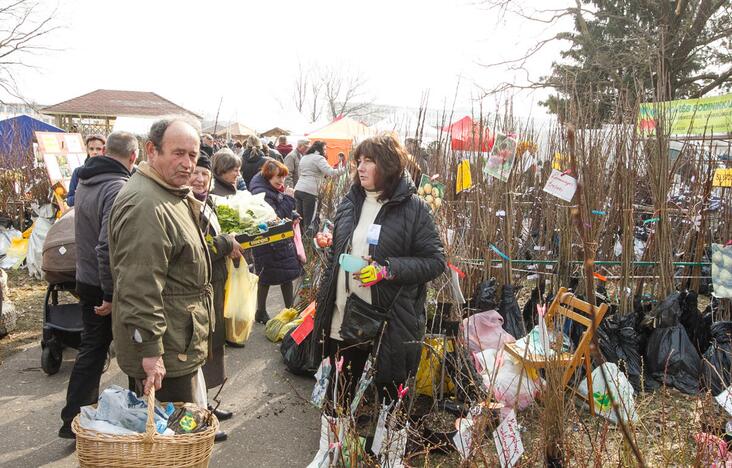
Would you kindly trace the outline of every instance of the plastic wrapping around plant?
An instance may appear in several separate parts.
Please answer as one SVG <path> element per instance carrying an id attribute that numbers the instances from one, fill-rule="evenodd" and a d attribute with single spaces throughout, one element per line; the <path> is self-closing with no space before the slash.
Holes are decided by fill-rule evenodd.
<path id="1" fill-rule="evenodd" d="M 596 332 L 600 351 L 607 362 L 616 364 L 627 376 L 631 384 L 636 391 L 640 391 L 641 387 L 643 367 L 639 349 L 640 337 L 635 328 L 636 314 L 632 313 L 622 316 L 616 313 L 605 317 Z"/>
<path id="2" fill-rule="evenodd" d="M 498 311 L 504 320 L 504 329 L 510 334 L 515 337 L 521 337 L 527 334 L 522 317 L 522 313 L 515 296 L 515 292 L 513 286 L 509 284 L 503 286 L 503 290 L 500 305 Z"/>
<path id="3" fill-rule="evenodd" d="M 703 387 L 712 391 L 713 395 L 718 395 L 732 383 L 732 321 L 721 321 L 713 324 L 711 328 L 711 343 L 704 354 L 702 382 Z"/>
<path id="4" fill-rule="evenodd" d="M 686 394 L 696 394 L 699 390 L 699 380 L 701 373 L 701 359 L 684 328 L 679 322 L 681 314 L 678 292 L 670 295 L 659 304 L 655 310 L 657 328 L 652 333 L 648 341 L 645 356 L 650 376 L 658 382 L 673 387 Z"/>
<path id="5" fill-rule="evenodd" d="M 714 295 L 719 298 L 732 298 L 732 245 L 728 246 L 724 246 L 719 244 L 712 244 L 712 278 Z"/>

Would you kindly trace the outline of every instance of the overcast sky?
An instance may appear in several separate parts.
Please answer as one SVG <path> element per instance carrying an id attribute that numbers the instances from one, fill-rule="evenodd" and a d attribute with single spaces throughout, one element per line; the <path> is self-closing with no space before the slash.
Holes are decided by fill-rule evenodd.
<path id="1" fill-rule="evenodd" d="M 479 94 L 476 84 L 488 88 L 504 80 L 521 79 L 505 67 L 490 70 L 478 65 L 514 57 L 550 33 L 539 24 L 511 18 L 498 19 L 495 11 L 488 11 L 475 2 L 460 0 L 372 0 L 368 1 L 332 0 L 289 1 L 275 0 L 244 2 L 212 0 L 206 1 L 105 1 L 91 0 L 63 1 L 41 0 L 59 9 L 55 21 L 63 27 L 47 39 L 47 44 L 59 49 L 26 60 L 38 68 L 17 73 L 20 88 L 26 99 L 49 105 L 98 89 L 153 91 L 183 106 L 209 117 L 215 114 L 219 99 L 223 97 L 221 119 L 237 119 L 253 127 L 290 104 L 298 61 L 359 71 L 368 81 L 367 94 L 378 103 L 418 107 L 423 91 L 430 90 L 430 106 L 442 108 L 444 99 L 451 102 L 459 76 L 461 81 L 459 106 L 470 106 L 470 98 Z M 561 46 L 556 43 L 532 61 L 530 69 L 535 78 L 548 72 L 551 62 L 556 59 Z M 543 93 L 517 95 L 515 104 L 521 113 L 543 113 L 534 105 L 547 95 Z M 564 3 L 560 0 L 542 0 L 542 4 Z"/>

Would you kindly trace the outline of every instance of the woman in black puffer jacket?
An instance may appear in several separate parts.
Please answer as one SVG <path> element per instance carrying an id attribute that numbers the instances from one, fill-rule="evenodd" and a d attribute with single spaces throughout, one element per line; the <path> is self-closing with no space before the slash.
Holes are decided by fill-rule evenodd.
<path id="1" fill-rule="evenodd" d="M 254 259 L 255 272 L 259 276 L 257 298 L 257 310 L 255 320 L 260 323 L 266 323 L 269 318 L 266 308 L 266 299 L 271 285 L 280 285 L 285 305 L 289 309 L 294 303 L 293 281 L 302 274 L 302 269 L 293 240 L 288 239 L 281 241 L 256 247 L 252 251 Z M 288 173 L 288 169 L 283 163 L 268 158 L 263 165 L 260 172 L 253 177 L 248 187 L 252 194 L 265 193 L 265 199 L 274 209 L 278 217 L 293 219 L 294 223 L 299 221 L 295 208 L 295 201 L 292 195 L 292 189 L 284 187 L 284 180 Z"/>
<path id="2" fill-rule="evenodd" d="M 355 346 L 343 341 L 340 333 L 348 294 L 355 294 L 366 302 L 388 310 L 375 367 L 375 383 L 393 397 L 397 386 L 416 374 L 421 351 L 421 341 L 425 332 L 425 305 L 427 284 L 445 271 L 444 251 L 428 207 L 416 194 L 416 189 L 410 177 L 404 173 L 406 152 L 399 142 L 389 134 L 368 139 L 359 144 L 353 155 L 359 167 L 351 189 L 339 206 L 334 221 L 333 244 L 325 274 L 319 286 L 312 352 L 320 356 L 322 349 L 333 359 L 336 355 L 345 357 L 343 370 L 347 383 L 344 393 L 346 402 L 360 377 L 369 355 L 376 347 L 373 341 Z M 339 256 L 344 253 L 366 258 L 370 264 L 354 274 L 346 273 L 339 265 Z"/>

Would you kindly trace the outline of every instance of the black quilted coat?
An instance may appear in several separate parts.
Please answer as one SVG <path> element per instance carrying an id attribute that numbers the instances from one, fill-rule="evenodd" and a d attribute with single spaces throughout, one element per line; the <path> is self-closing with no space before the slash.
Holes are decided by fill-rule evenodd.
<path id="1" fill-rule="evenodd" d="M 370 253 L 373 259 L 382 265 L 388 259 L 394 279 L 380 282 L 371 288 L 373 304 L 387 308 L 394 302 L 384 332 L 376 365 L 377 372 L 375 381 L 381 384 L 402 383 L 415 374 L 419 363 L 421 348 L 420 344 L 425 332 L 425 304 L 427 283 L 442 274 L 445 268 L 444 252 L 429 209 L 425 203 L 415 195 L 416 189 L 409 176 L 404 176 L 392 197 L 383 205 L 374 223 L 382 225 L 378 245 L 370 245 Z M 344 198 L 337 211 L 334 222 L 333 242 L 326 270 L 318 291 L 314 334 L 318 339 L 314 341 L 313 352 L 320 354 L 323 336 L 328 336 L 336 298 L 336 281 L 343 281 L 343 273 L 338 269 L 337 258 L 344 253 L 360 217 L 365 194 L 362 188 L 354 186 Z"/>

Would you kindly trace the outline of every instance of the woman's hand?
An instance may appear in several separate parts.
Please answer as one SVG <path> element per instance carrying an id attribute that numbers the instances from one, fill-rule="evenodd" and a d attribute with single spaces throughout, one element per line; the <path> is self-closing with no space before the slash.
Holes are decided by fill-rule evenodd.
<path id="1" fill-rule="evenodd" d="M 354 279 L 360 281 L 362 287 L 370 287 L 386 279 L 391 279 L 387 266 L 383 266 L 376 262 L 370 261 L 372 257 L 362 257 L 366 260 L 371 262 L 368 265 L 360 270 L 360 271 L 353 274 Z"/>
<path id="2" fill-rule="evenodd" d="M 287 195 L 291 197 L 294 197 L 294 189 L 291 187 L 286 187 L 284 191 L 285 195 Z"/>

